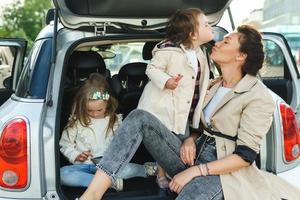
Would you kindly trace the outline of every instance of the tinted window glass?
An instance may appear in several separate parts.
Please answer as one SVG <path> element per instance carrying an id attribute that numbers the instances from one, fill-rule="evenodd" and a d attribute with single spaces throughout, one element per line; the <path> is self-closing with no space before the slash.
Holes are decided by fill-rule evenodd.
<path id="1" fill-rule="evenodd" d="M 20 79 L 16 91 L 16 95 L 20 97 L 27 98 L 41 99 L 45 98 L 47 88 L 49 72 L 51 63 L 51 39 L 41 40 L 36 42 L 31 51 L 28 57 L 24 68 L 21 74 Z"/>
<path id="2" fill-rule="evenodd" d="M 274 42 L 269 40 L 265 40 L 264 42 L 265 60 L 263 68 L 260 71 L 261 76 L 264 77 L 276 78 L 282 77 L 283 79 L 284 75 L 284 56 L 280 47 Z"/>
<path id="3" fill-rule="evenodd" d="M 143 42 L 138 42 L 134 43 L 122 43 L 114 44 L 104 50 L 114 53 L 114 56 L 110 58 L 105 58 L 105 56 L 103 56 L 101 51 L 99 52 L 102 56 L 103 57 L 106 64 L 107 68 L 111 71 L 112 75 L 118 73 L 121 67 L 128 63 L 137 62 L 148 62 L 143 59 L 143 47 L 145 43 Z"/>

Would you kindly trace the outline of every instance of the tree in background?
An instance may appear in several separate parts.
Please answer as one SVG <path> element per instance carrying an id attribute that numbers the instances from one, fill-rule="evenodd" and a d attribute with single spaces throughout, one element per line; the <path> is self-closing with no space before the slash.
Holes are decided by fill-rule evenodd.
<path id="1" fill-rule="evenodd" d="M 52 7 L 51 0 L 24 0 L 24 4 L 21 3 L 20 0 L 17 0 L 16 2 L 4 9 L 3 18 L 3 25 L 0 29 L 0 37 L 19 38 L 23 38 L 27 40 L 30 49 L 37 35 L 42 28 L 45 24 L 45 18 L 47 10 Z"/>

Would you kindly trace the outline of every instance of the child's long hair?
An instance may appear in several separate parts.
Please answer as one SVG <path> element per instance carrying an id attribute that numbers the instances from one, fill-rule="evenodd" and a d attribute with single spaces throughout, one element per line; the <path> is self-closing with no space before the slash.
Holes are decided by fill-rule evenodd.
<path id="1" fill-rule="evenodd" d="M 192 48 L 192 42 L 190 37 L 190 33 L 196 33 L 199 26 L 197 19 L 200 14 L 204 14 L 205 13 L 201 10 L 197 8 L 188 8 L 190 9 L 185 9 L 176 11 L 170 18 L 167 24 L 166 29 L 166 39 L 169 40 L 174 43 L 178 46 L 181 44 L 188 48 Z"/>
<path id="2" fill-rule="evenodd" d="M 91 94 L 96 91 L 103 93 L 108 92 L 110 98 L 107 100 L 107 104 L 105 116 L 110 116 L 108 126 L 106 130 L 106 136 L 111 129 L 114 134 L 114 125 L 117 120 L 116 110 L 118 106 L 117 100 L 113 97 L 111 93 L 112 93 L 110 88 L 105 78 L 101 75 L 97 73 L 92 73 L 89 77 L 79 89 L 80 90 L 76 93 L 72 107 L 71 115 L 68 123 L 65 129 L 70 128 L 74 126 L 77 121 L 84 127 L 88 127 L 91 123 L 91 119 L 88 115 L 87 109 L 87 105 L 88 101 L 96 101 L 89 99 Z"/>

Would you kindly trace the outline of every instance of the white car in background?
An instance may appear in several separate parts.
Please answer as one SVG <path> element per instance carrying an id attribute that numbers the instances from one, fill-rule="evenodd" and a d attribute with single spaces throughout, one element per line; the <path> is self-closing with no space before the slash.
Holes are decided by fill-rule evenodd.
<path id="1" fill-rule="evenodd" d="M 0 107 L 0 199 L 45 199 L 49 200 L 66 199 L 73 199 L 81 195 L 85 188 L 71 187 L 62 186 L 60 182 L 60 167 L 68 163 L 60 153 L 58 142 L 69 115 L 73 96 L 81 81 L 92 72 L 97 72 L 106 76 L 120 103 L 120 112 L 125 115 L 136 107 L 138 99 L 147 80 L 145 73 L 146 64 L 151 57 L 151 46 L 164 38 L 164 28 L 167 17 L 179 8 L 192 7 L 200 7 L 206 13 L 210 24 L 214 26 L 215 40 L 222 39 L 226 31 L 222 28 L 216 26 L 223 14 L 230 4 L 231 0 L 192 0 L 188 1 L 180 0 L 176 1 L 170 0 L 136 0 L 126 1 L 54 0 L 55 9 L 48 12 L 48 25 L 39 33 L 24 66 L 22 60 L 27 42 L 21 39 L 15 40 L 0 39 L 0 46 L 8 46 L 15 49 L 14 64 L 10 77 L 4 80 L 5 88 L 0 89 L 0 99 L 2 103 Z M 271 43 L 281 50 L 283 61 L 281 65 L 273 65 L 266 63 L 261 73 L 262 80 L 268 86 L 277 106 L 274 115 L 274 122 L 262 145 L 260 155 L 256 161 L 257 165 L 262 169 L 279 175 L 300 189 L 300 136 L 298 124 L 300 107 L 300 75 L 289 48 L 285 39 L 282 35 L 274 33 L 264 33 L 263 38 L 265 43 Z M 174 199 L 174 197 L 160 191 L 157 186 L 154 179 L 135 178 L 125 182 L 125 188 L 123 192 L 108 191 L 104 199 L 123 200 L 161 200 Z M 113 56 L 114 52 L 109 56 L 105 56 L 107 52 L 113 50 L 115 45 L 128 46 L 140 52 L 121 67 L 117 74 L 112 75 L 111 70 L 119 57 Z M 142 163 L 153 159 L 142 146 L 132 160 Z M 210 61 L 212 74 L 218 76 L 218 71 Z M 209 54 L 211 44 L 205 44 L 202 49 Z M 10 96 L 1 95 L 8 91 Z M 54 16 L 51 23 L 50 16 Z M 133 48 L 135 43 L 138 48 Z M 139 48 L 143 44 L 143 49 Z"/>

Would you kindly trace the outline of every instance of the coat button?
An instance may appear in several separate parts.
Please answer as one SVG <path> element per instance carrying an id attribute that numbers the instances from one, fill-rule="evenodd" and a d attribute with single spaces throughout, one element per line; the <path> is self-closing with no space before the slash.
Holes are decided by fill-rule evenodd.
<path id="1" fill-rule="evenodd" d="M 193 79 L 196 77 L 192 76 L 192 80 Z"/>
<path id="2" fill-rule="evenodd" d="M 190 101 L 187 101 L 187 104 L 190 104 Z"/>

